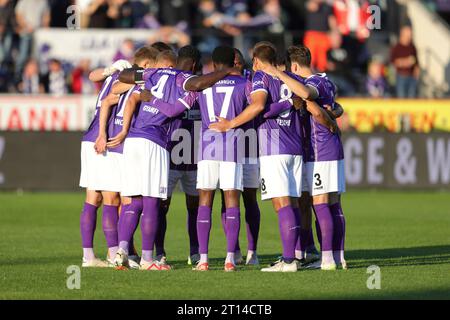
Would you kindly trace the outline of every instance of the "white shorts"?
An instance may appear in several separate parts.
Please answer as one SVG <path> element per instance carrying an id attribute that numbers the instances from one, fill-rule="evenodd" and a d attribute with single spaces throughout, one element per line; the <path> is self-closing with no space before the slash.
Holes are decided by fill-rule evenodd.
<path id="1" fill-rule="evenodd" d="M 336 160 L 330 161 L 307 162 L 306 166 L 308 185 L 308 189 L 312 196 L 328 193 L 336 192 L 341 193 L 345 192 L 345 181 L 344 164 L 344 160 Z"/>
<path id="2" fill-rule="evenodd" d="M 197 169 L 197 189 L 212 190 L 219 188 L 223 190 L 243 190 L 243 165 L 239 163 L 223 161 L 209 160 L 202 160 L 198 162 Z"/>
<path id="3" fill-rule="evenodd" d="M 116 192 L 120 192 L 122 188 L 122 163 L 123 159 L 122 154 L 114 152 L 107 152 L 103 154 L 97 154 L 94 149 L 94 142 L 83 141 L 81 144 L 81 170 L 79 186 L 90 190 Z"/>
<path id="4" fill-rule="evenodd" d="M 124 144 L 123 156 L 124 174 L 122 196 L 139 196 L 137 195 L 166 199 L 168 190 L 169 160 L 169 155 L 168 151 L 152 141 L 142 138 L 126 138 Z"/>
<path id="5" fill-rule="evenodd" d="M 260 185 L 259 168 L 259 164 L 258 159 L 245 159 L 243 165 L 243 187 L 246 188 L 251 188 L 258 189 Z M 253 163 L 256 162 L 258 163 Z"/>
<path id="6" fill-rule="evenodd" d="M 270 155 L 260 157 L 261 189 L 261 194 L 262 200 L 272 199 L 273 198 L 289 196 L 290 197 L 300 197 L 302 189 L 302 155 Z"/>
<path id="7" fill-rule="evenodd" d="M 198 196 L 198 191 L 196 187 L 197 175 L 197 170 L 186 171 L 176 170 L 169 170 L 168 191 L 168 196 L 171 196 L 175 188 L 178 181 L 180 181 L 181 189 L 183 192 L 190 196 Z"/>

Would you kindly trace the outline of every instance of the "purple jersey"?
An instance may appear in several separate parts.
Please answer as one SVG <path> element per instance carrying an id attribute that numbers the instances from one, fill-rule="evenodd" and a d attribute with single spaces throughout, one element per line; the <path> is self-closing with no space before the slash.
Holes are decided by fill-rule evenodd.
<path id="1" fill-rule="evenodd" d="M 311 151 L 307 160 L 308 161 L 326 161 L 339 160 L 344 159 L 342 143 L 338 134 L 330 132 L 328 128 L 316 122 L 312 116 L 310 116 L 310 143 Z M 316 88 L 319 96 L 315 101 L 323 108 L 327 105 L 333 106 L 335 101 L 335 94 L 336 88 L 334 84 L 327 78 L 325 74 L 315 74 L 305 79 L 305 84 Z"/>
<path id="2" fill-rule="evenodd" d="M 113 137 L 117 135 L 122 131 L 123 125 L 123 120 L 124 110 L 130 96 L 134 92 L 138 89 L 138 86 L 133 86 L 132 88 L 120 95 L 118 104 L 113 107 L 111 111 L 111 115 L 108 124 L 107 131 L 107 135 L 109 138 Z M 123 142 L 118 146 L 113 148 L 109 148 L 108 151 L 113 152 L 119 153 L 123 153 Z"/>
<path id="3" fill-rule="evenodd" d="M 264 119 L 263 114 L 269 110 L 271 103 L 292 98 L 292 93 L 288 87 L 281 81 L 261 71 L 257 71 L 253 77 L 253 84 L 252 93 L 259 91 L 263 91 L 267 93 L 267 99 L 264 111 L 260 115 L 257 119 L 259 150 L 259 156 L 276 155 L 286 154 L 293 155 L 302 155 L 301 141 L 299 133 L 300 121 L 298 114 L 295 110 L 291 109 L 282 113 L 276 118 L 272 118 Z"/>
<path id="4" fill-rule="evenodd" d="M 110 92 L 113 84 L 118 78 L 120 72 L 115 72 L 114 74 L 106 78 L 102 85 L 102 86 L 97 98 L 94 117 L 88 129 L 83 136 L 82 141 L 95 142 L 98 136 L 99 128 L 99 119 L 100 109 L 102 101 Z"/>
<path id="5" fill-rule="evenodd" d="M 202 139 L 199 151 L 199 160 L 214 160 L 235 162 L 242 163 L 245 151 L 244 138 L 244 128 L 237 128 L 224 133 L 219 133 L 208 129 L 211 124 L 217 122 L 217 116 L 231 120 L 241 113 L 248 104 L 247 80 L 244 77 L 235 75 L 229 75 L 211 87 L 204 90 L 196 95 L 200 108 L 202 123 L 201 135 Z"/>
<path id="6" fill-rule="evenodd" d="M 131 126 L 128 136 L 131 138 L 136 137 L 148 139 L 166 149 L 170 148 L 171 133 L 181 125 L 181 120 L 170 118 L 163 114 L 154 106 L 152 101 L 148 102 L 142 102 L 136 115 L 134 122 Z M 174 69 L 148 69 L 143 72 L 143 78 L 145 82 L 145 88 L 151 91 L 152 95 L 156 98 L 173 105 L 177 100 L 185 94 L 184 85 L 185 81 L 193 75 Z"/>

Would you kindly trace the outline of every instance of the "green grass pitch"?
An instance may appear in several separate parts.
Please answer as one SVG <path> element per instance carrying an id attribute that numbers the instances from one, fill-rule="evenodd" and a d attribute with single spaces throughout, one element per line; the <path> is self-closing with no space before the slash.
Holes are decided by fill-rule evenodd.
<path id="1" fill-rule="evenodd" d="M 0 193 L 0 231 L 1 237 L 0 262 L 0 299 L 108 299 L 112 298 L 141 299 L 401 299 L 417 298 L 422 299 L 450 299 L 450 208 L 449 195 L 444 193 L 351 191 L 344 196 L 343 205 L 347 221 L 347 231 L 346 254 L 350 269 L 332 272 L 318 271 L 302 271 L 291 274 L 265 274 L 254 268 L 241 267 L 237 273 L 224 273 L 222 268 L 225 251 L 225 238 L 220 225 L 218 195 L 213 216 L 210 250 L 213 270 L 205 273 L 194 273 L 186 264 L 188 248 L 183 194 L 175 194 L 169 214 L 166 247 L 168 258 L 176 270 L 169 272 L 119 271 L 111 269 L 81 269 L 81 289 L 72 291 L 66 287 L 67 267 L 71 265 L 80 265 L 81 257 L 79 226 L 79 214 L 83 201 L 83 193 L 26 193 L 22 195 L 11 193 Z M 277 220 L 269 202 L 261 203 L 262 212 L 259 253 L 263 266 L 270 262 L 281 252 Z M 371 265 L 378 265 L 381 269 L 381 290 L 369 290 L 366 285 L 369 275 L 366 268 Z M 95 238 L 96 254 L 104 259 L 106 249 L 99 219 Z M 246 248 L 245 227 L 241 229 L 241 247 Z M 139 247 L 140 237 L 139 231 L 135 239 Z"/>

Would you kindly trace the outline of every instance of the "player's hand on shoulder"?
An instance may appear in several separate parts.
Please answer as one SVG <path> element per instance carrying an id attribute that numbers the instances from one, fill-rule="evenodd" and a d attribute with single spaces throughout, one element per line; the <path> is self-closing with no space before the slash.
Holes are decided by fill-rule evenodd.
<path id="1" fill-rule="evenodd" d="M 268 74 L 274 77 L 277 76 L 278 72 L 278 70 L 275 66 L 268 64 L 261 70 Z"/>
<path id="2" fill-rule="evenodd" d="M 214 123 L 210 124 L 209 129 L 214 131 L 221 132 L 225 132 L 231 129 L 231 122 L 225 118 L 219 117 L 218 116 L 216 117 L 218 121 Z"/>

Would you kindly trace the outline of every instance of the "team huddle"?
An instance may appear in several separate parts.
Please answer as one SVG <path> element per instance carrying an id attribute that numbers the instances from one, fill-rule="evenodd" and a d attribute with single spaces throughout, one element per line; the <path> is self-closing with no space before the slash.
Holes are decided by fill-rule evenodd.
<path id="1" fill-rule="evenodd" d="M 178 181 L 185 194 L 189 243 L 188 264 L 192 264 L 195 271 L 209 271 L 208 248 L 215 191 L 220 188 L 222 200 L 221 219 L 227 242 L 224 271 L 236 271 L 239 264 L 259 265 L 257 249 L 261 216 L 256 194 L 259 188 L 262 200 L 271 200 L 278 217 L 282 248 L 281 258 L 260 270 L 266 272 L 295 272 L 301 269 L 333 270 L 347 267 L 344 257 L 345 221 L 341 205 L 341 194 L 345 192 L 344 157 L 340 134 L 335 119 L 343 113 L 342 107 L 335 101 L 336 87 L 324 74 L 315 74 L 311 68 L 311 53 L 305 46 L 290 46 L 282 63 L 273 44 L 263 41 L 253 47 L 252 71 L 245 68 L 244 58 L 239 50 L 226 46 L 218 46 L 212 54 L 213 72 L 201 75 L 200 52 L 191 45 L 180 48 L 176 55 L 168 45 L 160 42 L 136 50 L 133 63 L 121 59 L 108 68 L 91 71 L 90 81 L 103 83 L 97 99 L 94 119 L 82 139 L 80 187 L 86 188 L 86 198 L 80 220 L 83 254 L 82 266 L 163 271 L 171 270 L 164 245 L 168 214 L 172 194 Z M 93 247 L 97 210 L 103 204 L 102 225 L 108 248 L 106 261 L 96 258 Z M 240 197 L 244 203 L 247 241 L 247 253 L 244 259 L 239 242 L 241 223 Z M 142 242 L 141 257 L 135 250 L 133 236 L 140 223 Z M 315 228 L 321 251 L 317 252 L 312 231 L 312 211 L 316 217 Z"/>

